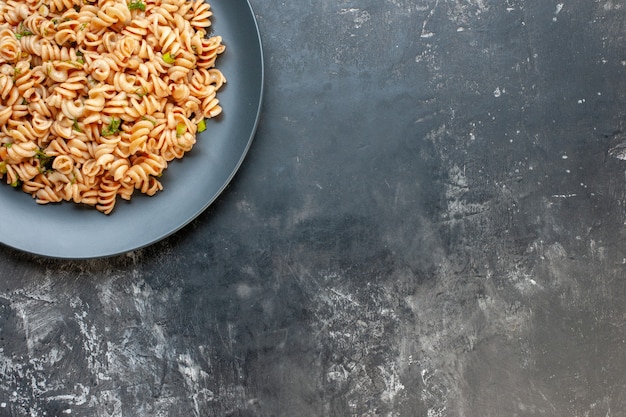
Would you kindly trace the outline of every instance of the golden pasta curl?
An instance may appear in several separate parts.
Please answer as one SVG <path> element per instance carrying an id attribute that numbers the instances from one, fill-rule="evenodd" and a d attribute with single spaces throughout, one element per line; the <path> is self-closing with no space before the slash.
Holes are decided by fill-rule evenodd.
<path id="1" fill-rule="evenodd" d="M 205 121 L 221 113 L 217 92 L 227 80 L 215 66 L 216 59 L 225 49 L 220 36 L 208 36 L 212 13 L 210 5 L 202 0 L 53 0 L 49 2 L 8 0 L 0 0 L 0 178 L 30 194 L 39 205 L 67 201 L 89 205 L 106 214 L 112 213 L 118 197 L 129 201 L 136 190 L 151 196 L 164 188 L 159 180 L 171 160 L 182 157 L 194 147 L 197 132 L 204 129 Z"/>

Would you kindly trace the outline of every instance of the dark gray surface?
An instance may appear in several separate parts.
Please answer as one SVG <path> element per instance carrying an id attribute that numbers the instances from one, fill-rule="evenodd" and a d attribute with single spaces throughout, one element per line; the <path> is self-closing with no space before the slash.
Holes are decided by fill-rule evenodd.
<path id="1" fill-rule="evenodd" d="M 71 262 L 45 259 L 1 249 L 0 414 L 14 416 L 37 415 L 120 416 L 620 416 L 626 408 L 625 289 L 625 163 L 620 145 L 624 138 L 626 4 L 622 1 L 498 1 L 478 0 L 273 2 L 252 0 L 264 41 L 267 74 L 266 97 L 258 135 L 234 182 L 210 209 L 176 235 L 149 248 L 106 260 Z"/>

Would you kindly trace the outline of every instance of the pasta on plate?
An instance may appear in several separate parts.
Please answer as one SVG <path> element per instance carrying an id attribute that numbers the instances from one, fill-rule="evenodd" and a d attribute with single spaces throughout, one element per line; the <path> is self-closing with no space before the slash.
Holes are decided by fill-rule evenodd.
<path id="1" fill-rule="evenodd" d="M 205 120 L 217 116 L 222 110 L 216 95 L 227 79 L 215 65 L 216 59 L 225 49 L 221 37 L 208 35 L 212 13 L 210 5 L 202 0 L 25 0 L 0 0 L 0 178 L 30 194 L 39 204 L 67 201 L 89 205 L 106 214 L 112 211 L 118 198 L 129 200 L 135 190 L 151 196 L 163 188 L 159 178 L 172 160 L 183 157 L 195 145 L 197 132 L 204 130 Z"/>

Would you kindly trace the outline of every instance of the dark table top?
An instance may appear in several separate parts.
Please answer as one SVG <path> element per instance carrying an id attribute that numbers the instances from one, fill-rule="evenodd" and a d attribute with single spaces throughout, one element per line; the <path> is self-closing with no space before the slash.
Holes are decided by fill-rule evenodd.
<path id="1" fill-rule="evenodd" d="M 626 410 L 626 280 L 624 138 L 626 71 L 624 1 L 415 0 L 309 1 L 278 2 L 251 0 L 263 40 L 266 68 L 265 99 L 257 134 L 245 162 L 228 188 L 208 210 L 181 231 L 153 246 L 112 258 L 76 261 L 48 259 L 0 247 L 0 415 L 5 416 L 505 416 L 614 416 Z"/>

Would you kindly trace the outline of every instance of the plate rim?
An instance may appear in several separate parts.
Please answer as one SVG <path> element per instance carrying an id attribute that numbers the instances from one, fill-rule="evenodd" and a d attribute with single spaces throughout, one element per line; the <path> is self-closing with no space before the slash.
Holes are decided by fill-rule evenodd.
<path id="1" fill-rule="evenodd" d="M 214 187 L 213 194 L 182 220 L 176 225 L 161 233 L 157 233 L 144 241 L 120 245 L 117 249 L 110 248 L 90 253 L 72 254 L 62 254 L 50 249 L 28 247 L 24 244 L 20 245 L 16 242 L 10 242 L 4 237 L 0 235 L 0 245 L 17 251 L 44 258 L 66 260 L 82 260 L 110 258 L 146 248 L 159 242 L 175 234 L 195 220 L 212 205 L 223 193 L 233 180 L 247 156 L 255 138 L 260 120 L 265 94 L 265 59 L 262 39 L 258 21 L 249 0 L 239 0 L 242 6 L 232 6 L 244 8 L 249 15 L 244 18 L 249 19 L 252 24 L 248 27 L 250 39 L 254 38 L 254 61 L 258 68 L 255 72 L 253 95 L 248 105 L 253 116 L 248 121 L 252 121 L 247 138 L 245 134 L 241 134 L 241 143 L 245 140 L 245 146 L 241 146 L 237 151 L 239 156 L 235 164 L 228 165 L 230 171 L 224 169 L 224 177 L 219 187 Z M 211 8 L 220 1 L 233 2 L 235 0 L 205 0 L 211 4 Z M 77 204 L 69 202 L 63 202 L 58 204 L 70 207 Z M 25 193 L 15 190 L 11 190 L 9 192 L 18 192 L 30 197 Z M 220 69 L 219 60 L 216 68 Z M 95 210 L 95 208 L 89 208 L 84 210 Z M 30 204 L 37 205 L 33 200 Z M 112 216 L 116 213 L 111 214 L 102 216 Z M 158 195 L 150 198 L 159 198 Z M 8 186 L 2 183 L 0 186 Z M 229 39 L 225 39 L 226 44 Z M 139 194 L 137 197 L 142 198 Z"/>

